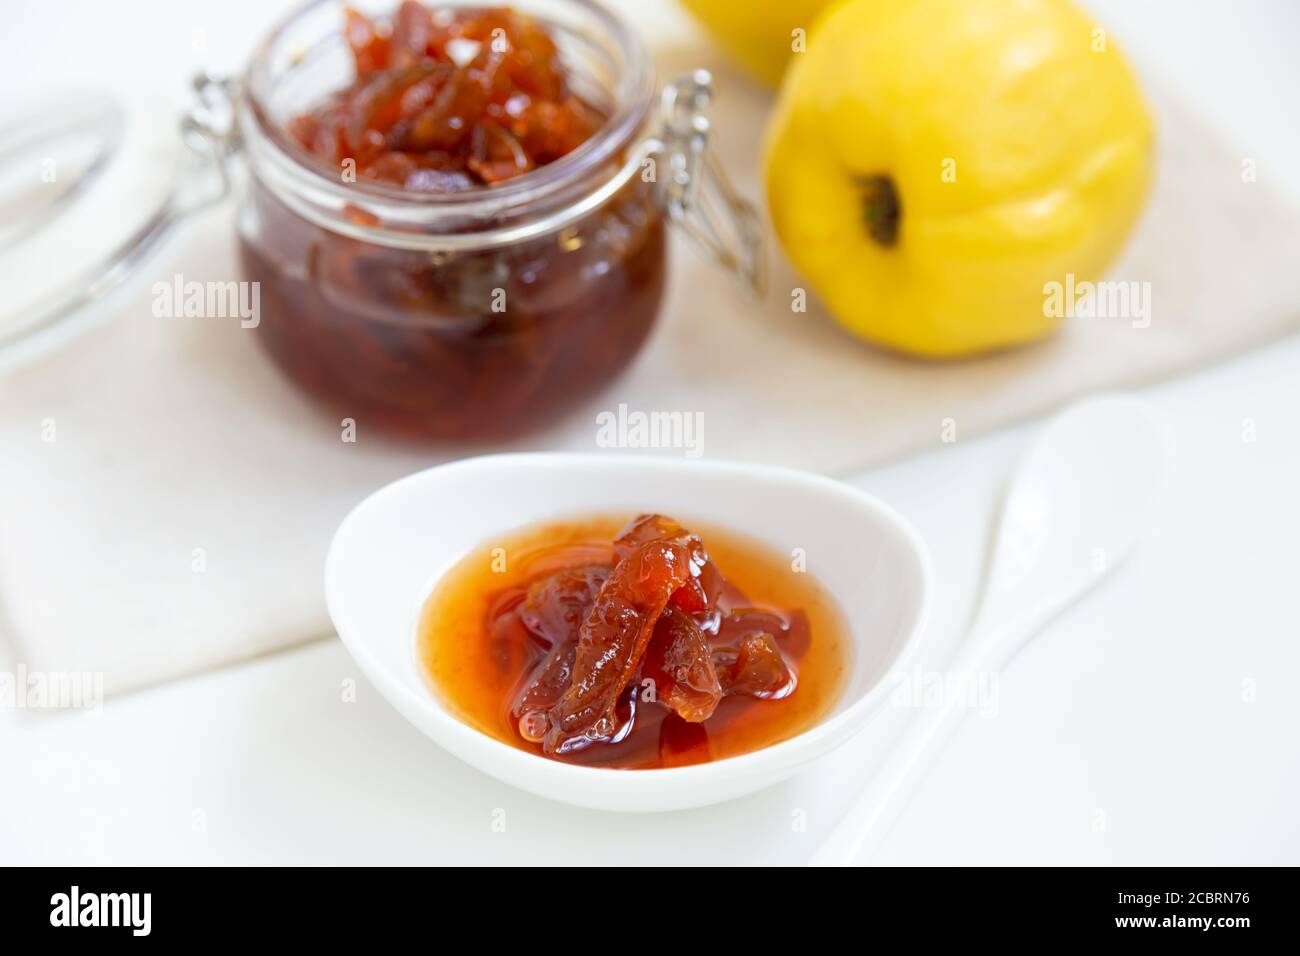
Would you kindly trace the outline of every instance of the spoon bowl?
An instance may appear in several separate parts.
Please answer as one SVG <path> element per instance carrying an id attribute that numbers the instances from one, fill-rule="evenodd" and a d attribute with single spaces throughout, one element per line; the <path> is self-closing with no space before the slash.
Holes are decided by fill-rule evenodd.
<path id="1" fill-rule="evenodd" d="M 968 643 L 979 645 L 1014 627 L 1021 631 L 1040 625 L 1124 561 L 1142 533 L 1163 484 L 1172 450 L 1170 433 L 1145 402 L 1121 396 L 1104 396 L 1077 403 L 1056 416 L 1031 445 L 1019 465 L 1004 502 L 979 619 Z"/>
<path id="2" fill-rule="evenodd" d="M 1081 401 L 1055 417 L 1037 436 L 1018 467 L 1005 501 L 979 616 L 948 668 L 956 683 L 954 692 L 913 719 L 882 764 L 809 863 L 818 866 L 848 865 L 878 844 L 962 716 L 958 703 L 981 670 L 1002 666 L 1055 616 L 1093 588 L 1128 556 L 1147 524 L 1162 489 L 1173 450 L 1170 430 L 1144 402 L 1119 396 L 1104 396 Z"/>
<path id="3" fill-rule="evenodd" d="M 529 792 L 570 804 L 612 811 L 664 811 L 707 805 L 749 793 L 782 781 L 855 735 L 886 703 L 894 678 L 918 642 L 926 616 L 931 578 L 927 553 L 917 533 L 896 512 L 869 495 L 834 480 L 790 470 L 742 464 L 601 455 L 527 454 L 484 456 L 432 468 L 386 486 L 358 505 L 339 526 L 328 554 L 325 577 L 326 602 L 338 634 L 368 679 L 409 721 L 450 752 L 481 771 Z M 849 671 L 841 696 L 821 722 L 793 738 L 744 755 L 688 767 L 634 771 L 574 766 L 509 746 L 460 721 L 441 702 L 424 675 L 416 650 L 418 612 L 435 584 L 462 557 L 500 533 L 581 514 L 632 514 L 655 511 L 741 531 L 782 553 L 802 548 L 809 570 L 838 602 L 849 627 Z"/>

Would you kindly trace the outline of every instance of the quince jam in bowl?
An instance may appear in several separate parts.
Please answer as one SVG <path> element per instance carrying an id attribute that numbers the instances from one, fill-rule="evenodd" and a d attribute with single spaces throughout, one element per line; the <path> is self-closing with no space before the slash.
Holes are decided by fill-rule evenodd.
<path id="1" fill-rule="evenodd" d="M 240 246 L 247 277 L 261 285 L 260 342 L 292 381 L 339 414 L 388 433 L 436 439 L 494 438 L 526 431 L 553 419 L 612 380 L 635 357 L 655 320 L 665 285 L 666 216 L 638 146 L 644 142 L 655 91 L 645 51 L 623 22 L 588 0 L 527 0 L 514 9 L 406 2 L 393 9 L 391 1 L 360 9 L 325 1 L 306 6 L 273 32 L 247 72 L 239 126 L 251 180 L 239 213 Z"/>
<path id="2" fill-rule="evenodd" d="M 837 602 L 814 580 L 783 555 L 732 529 L 684 525 L 664 514 L 642 514 L 630 520 L 608 515 L 582 516 L 516 531 L 468 554 L 444 574 L 422 607 L 417 650 L 432 688 L 446 707 L 465 723 L 510 746 L 572 765 L 625 770 L 663 769 L 707 763 L 758 751 L 816 727 L 838 702 L 849 670 L 849 627 Z"/>

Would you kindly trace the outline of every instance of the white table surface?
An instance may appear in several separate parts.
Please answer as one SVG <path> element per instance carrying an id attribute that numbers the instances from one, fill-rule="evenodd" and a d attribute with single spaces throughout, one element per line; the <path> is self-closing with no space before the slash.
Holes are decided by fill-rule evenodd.
<path id="1" fill-rule="evenodd" d="M 969 718 L 879 851 L 881 863 L 1299 863 L 1300 701 L 1293 690 L 1300 663 L 1300 503 L 1300 337 L 1145 392 L 1176 428 L 1179 458 L 1153 530 L 1136 556 L 1105 586 L 1056 622 L 999 676 L 996 716 Z M 99 716 L 0 711 L 0 863 L 300 863 L 801 862 L 812 850 L 909 713 L 891 709 L 862 739 L 797 779 L 749 799 L 686 813 L 640 817 L 593 813 L 536 799 L 468 769 L 426 740 L 372 692 L 335 640 L 109 701 Z M 1294 123 L 1300 71 L 1290 48 L 1300 31 L 1300 8 L 1285 1 L 1107 3 L 1094 4 L 1130 49 L 1182 87 L 1262 164 L 1281 170 L 1300 169 L 1300 124 Z M 897 506 L 916 523 L 933 550 L 940 596 L 920 665 L 939 668 L 969 615 L 999 492 L 1033 424 L 979 440 L 939 445 L 929 453 L 851 480 Z M 83 9 L 109 47 L 127 27 L 147 32 L 160 52 L 149 68 L 180 77 L 193 65 L 193 29 L 211 49 L 272 19 L 274 4 L 175 4 L 64 4 L 22 5 L 25 23 L 58 31 L 59 44 L 87 42 L 67 29 Z M 0 75 L 4 89 L 52 78 L 61 61 L 34 45 L 20 45 Z M 127 63 L 117 80 L 128 86 L 143 68 Z M 343 681 L 357 679 L 356 702 L 343 700 Z"/>

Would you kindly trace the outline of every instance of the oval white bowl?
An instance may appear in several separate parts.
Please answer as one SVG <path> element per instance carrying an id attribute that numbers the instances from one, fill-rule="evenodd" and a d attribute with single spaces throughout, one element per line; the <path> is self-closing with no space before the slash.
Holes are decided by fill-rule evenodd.
<path id="1" fill-rule="evenodd" d="M 338 634 L 369 680 L 407 719 L 450 752 L 481 771 L 527 791 L 565 803 L 611 811 L 664 811 L 707 805 L 750 793 L 788 778 L 859 731 L 886 702 L 891 680 L 917 644 L 926 621 L 931 580 L 928 555 L 920 537 L 902 517 L 872 496 L 831 479 L 791 470 L 745 464 L 622 456 L 549 454 L 496 455 L 467 459 L 420 472 L 382 488 L 359 504 L 339 526 L 328 553 L 325 575 L 326 604 Z M 432 691 L 416 655 L 418 613 L 436 581 L 458 560 L 502 532 L 574 515 L 658 512 L 738 530 L 784 553 L 803 548 L 809 572 L 837 599 L 851 629 L 852 655 L 842 697 L 821 723 L 794 738 L 749 754 L 685 768 L 628 771 L 572 766 L 512 747 L 471 728 L 448 712 Z"/>

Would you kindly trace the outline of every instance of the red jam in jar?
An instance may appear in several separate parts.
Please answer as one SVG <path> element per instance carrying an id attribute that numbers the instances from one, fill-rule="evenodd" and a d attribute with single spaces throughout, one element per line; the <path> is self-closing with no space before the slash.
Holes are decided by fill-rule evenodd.
<path id="1" fill-rule="evenodd" d="M 405 0 L 398 9 L 389 34 L 354 9 L 345 10 L 345 34 L 355 62 L 356 81 L 314 110 L 295 118 L 289 129 L 302 146 L 339 168 L 351 157 L 359 176 L 391 183 L 415 192 L 451 192 L 504 181 L 559 159 L 591 137 L 605 118 L 571 91 L 569 77 L 551 37 L 531 18 L 507 8 L 448 10 L 440 17 L 415 0 Z"/>
<path id="2" fill-rule="evenodd" d="M 293 381 L 341 415 L 387 432 L 437 439 L 494 438 L 526 431 L 552 420 L 613 379 L 635 356 L 653 324 L 664 289 L 666 226 L 651 178 L 620 174 L 649 113 L 648 75 L 630 91 L 614 92 L 571 71 L 548 27 L 525 13 L 507 8 L 431 8 L 406 0 L 385 23 L 344 8 L 342 28 L 354 75 L 351 83 L 294 110 L 274 109 L 259 99 L 257 67 L 251 73 L 248 138 L 252 186 L 241 214 L 241 253 L 248 276 L 261 284 L 260 341 Z M 604 83 L 628 86 L 613 68 Z"/>

